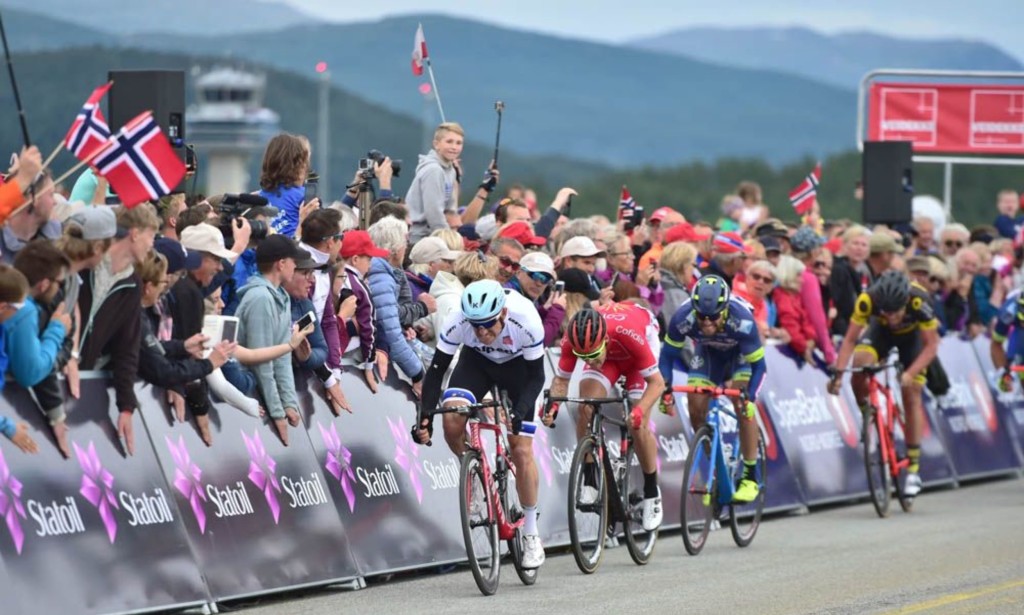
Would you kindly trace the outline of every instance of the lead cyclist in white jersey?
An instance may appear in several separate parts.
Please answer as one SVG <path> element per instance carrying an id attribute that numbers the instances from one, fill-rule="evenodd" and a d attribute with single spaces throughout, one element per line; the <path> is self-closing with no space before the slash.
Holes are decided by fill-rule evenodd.
<path id="1" fill-rule="evenodd" d="M 472 399 L 481 400 L 495 385 L 508 393 L 512 406 L 508 411 L 513 433 L 508 440 L 516 470 L 516 488 L 525 512 L 523 568 L 538 568 L 546 559 L 537 528 L 538 474 L 534 459 L 532 438 L 517 435 L 523 420 L 534 417 L 537 397 L 545 385 L 543 324 L 534 305 L 518 293 L 507 293 L 497 281 L 481 280 L 471 284 L 463 291 L 460 312 L 453 313 L 442 326 L 433 360 L 424 379 L 421 408 L 425 411 L 436 409 L 440 396 L 443 377 L 460 345 L 463 349 L 449 380 L 449 389 L 463 389 L 471 393 Z M 442 415 L 445 439 L 451 451 L 460 457 L 466 450 L 466 418 L 452 413 Z M 433 430 L 432 419 L 427 418 L 413 428 L 413 438 L 420 444 L 428 444 Z"/>

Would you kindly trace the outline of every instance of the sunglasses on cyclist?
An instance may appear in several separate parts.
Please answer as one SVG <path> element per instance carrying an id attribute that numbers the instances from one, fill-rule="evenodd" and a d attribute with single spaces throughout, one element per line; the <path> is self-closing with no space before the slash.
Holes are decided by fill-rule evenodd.
<path id="1" fill-rule="evenodd" d="M 470 321 L 471 326 L 475 329 L 489 329 L 493 327 L 498 321 L 500 317 L 496 317 L 486 321 L 482 321 L 478 322 Z"/>
<path id="2" fill-rule="evenodd" d="M 499 259 L 500 266 L 503 268 L 510 269 L 514 272 L 519 271 L 520 267 L 519 263 L 514 261 L 510 258 L 506 256 L 500 256 Z"/>
<path id="3" fill-rule="evenodd" d="M 595 359 L 599 357 L 605 350 L 606 342 L 602 342 L 601 346 L 596 350 L 590 353 L 579 353 L 574 350 L 573 349 L 573 353 L 576 357 L 585 361 Z"/>
<path id="4" fill-rule="evenodd" d="M 705 315 L 697 314 L 697 318 L 699 321 L 710 322 L 715 322 L 719 321 L 721 317 L 721 313 L 717 314 L 711 315 Z"/>
<path id="5" fill-rule="evenodd" d="M 527 274 L 532 280 L 541 284 L 547 285 L 553 281 L 553 277 L 551 275 L 544 272 L 533 272 L 524 270 Z"/>

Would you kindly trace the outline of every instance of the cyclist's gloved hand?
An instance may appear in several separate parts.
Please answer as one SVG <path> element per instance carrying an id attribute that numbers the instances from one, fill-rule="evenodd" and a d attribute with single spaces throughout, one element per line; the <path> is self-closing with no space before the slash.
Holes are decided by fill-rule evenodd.
<path id="1" fill-rule="evenodd" d="M 832 395 L 838 395 L 841 389 L 842 381 L 839 373 L 832 376 L 828 383 L 827 387 L 827 391 Z"/>
<path id="2" fill-rule="evenodd" d="M 1001 376 L 998 381 L 998 387 L 1000 391 L 1005 392 L 1010 392 L 1012 389 L 1012 375 L 1008 368 L 1003 371 Z"/>
<path id="3" fill-rule="evenodd" d="M 433 429 L 433 420 L 429 417 L 423 417 L 421 413 L 417 411 L 417 418 L 410 431 L 412 438 L 417 444 L 426 445 L 431 445 Z"/>
<path id="4" fill-rule="evenodd" d="M 550 402 L 548 406 L 543 409 L 541 420 L 544 425 L 548 427 L 553 427 L 560 407 L 560 402 Z"/>
<path id="5" fill-rule="evenodd" d="M 663 393 L 659 402 L 659 410 L 660 412 L 669 416 L 676 416 L 676 406 L 674 396 L 670 390 Z"/>
<path id="6" fill-rule="evenodd" d="M 745 414 L 747 419 L 755 419 L 757 410 L 756 405 L 754 402 L 748 400 L 745 404 Z"/>
<path id="7" fill-rule="evenodd" d="M 522 428 L 522 419 L 517 416 L 513 416 L 510 421 L 513 435 L 519 435 Z"/>

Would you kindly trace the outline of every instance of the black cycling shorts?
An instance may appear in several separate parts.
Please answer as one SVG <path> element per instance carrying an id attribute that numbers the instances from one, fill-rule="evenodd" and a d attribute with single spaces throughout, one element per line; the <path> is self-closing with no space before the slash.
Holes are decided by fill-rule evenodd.
<path id="1" fill-rule="evenodd" d="M 867 330 L 856 346 L 856 352 L 866 351 L 873 354 L 876 361 L 885 361 L 893 347 L 897 349 L 900 363 L 906 368 L 911 365 L 917 358 L 922 351 L 921 332 L 916 329 L 907 333 L 895 334 L 886 326 L 882 324 L 876 319 L 872 319 Z M 925 374 L 920 374 L 917 379 L 921 383 L 925 383 Z"/>
<path id="2" fill-rule="evenodd" d="M 505 363 L 497 364 L 485 356 L 468 347 L 464 346 L 448 383 L 448 387 L 463 388 L 472 392 L 479 402 L 496 386 L 508 394 L 512 407 L 509 411 L 513 413 L 527 379 L 527 362 L 521 355 Z M 532 421 L 534 416 L 520 416 L 513 414 L 510 416 L 526 421 Z"/>

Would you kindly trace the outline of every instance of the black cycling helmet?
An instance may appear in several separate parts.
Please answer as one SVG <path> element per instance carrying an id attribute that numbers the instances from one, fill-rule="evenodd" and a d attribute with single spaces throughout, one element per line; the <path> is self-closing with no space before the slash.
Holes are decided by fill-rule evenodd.
<path id="1" fill-rule="evenodd" d="M 719 315 L 728 307 L 730 296 L 730 290 L 728 284 L 722 277 L 715 275 L 705 275 L 700 278 L 691 293 L 691 300 L 695 311 L 698 315 L 706 317 Z"/>
<path id="2" fill-rule="evenodd" d="M 592 309 L 586 308 L 580 310 L 574 315 L 569 324 L 566 333 L 572 351 L 578 355 L 589 355 L 599 352 L 604 345 L 607 335 L 607 326 L 603 315 Z"/>
<path id="3" fill-rule="evenodd" d="M 879 278 L 872 285 L 869 293 L 877 309 L 883 312 L 895 312 L 903 308 L 908 304 L 910 296 L 910 282 L 906 275 L 900 271 L 888 270 L 881 274 Z"/>

